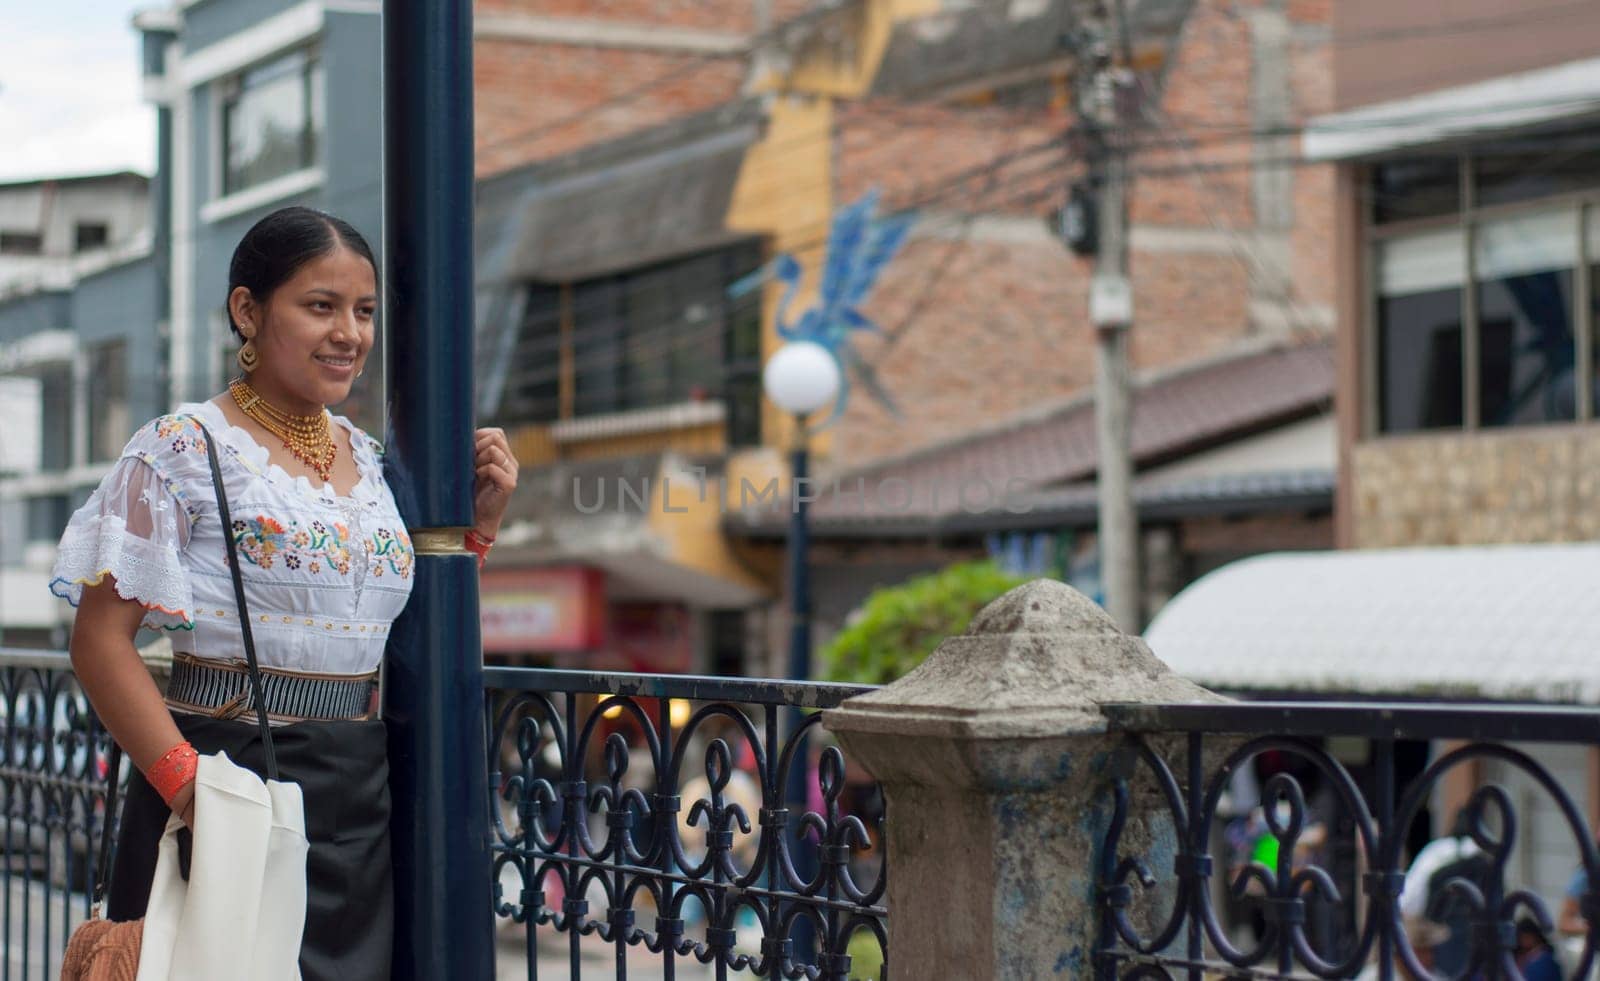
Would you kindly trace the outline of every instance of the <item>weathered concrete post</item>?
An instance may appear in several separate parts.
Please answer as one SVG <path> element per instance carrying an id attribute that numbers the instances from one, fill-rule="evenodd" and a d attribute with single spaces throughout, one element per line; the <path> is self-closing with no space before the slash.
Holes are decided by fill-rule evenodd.
<path id="1" fill-rule="evenodd" d="M 847 755 L 881 781 L 887 804 L 889 960 L 892 979 L 1090 977 L 1099 921 L 1095 903 L 1097 856 L 1109 816 L 1108 767 L 1119 738 L 1108 734 L 1100 703 L 1211 701 L 1218 697 L 1170 673 L 1140 639 L 1123 634 L 1100 607 L 1064 583 L 1040 580 L 1015 588 L 980 611 L 966 634 L 946 639 L 922 665 L 901 680 L 825 714 L 824 723 L 843 743 Z"/>

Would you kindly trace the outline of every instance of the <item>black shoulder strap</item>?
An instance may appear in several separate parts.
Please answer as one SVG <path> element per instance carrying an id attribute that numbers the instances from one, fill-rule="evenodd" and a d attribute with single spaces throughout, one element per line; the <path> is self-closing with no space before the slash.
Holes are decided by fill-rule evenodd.
<path id="1" fill-rule="evenodd" d="M 202 422 L 195 419 L 204 436 L 223 537 L 226 544 L 252 689 L 252 694 L 264 747 L 266 770 L 269 779 L 278 780 L 274 746 L 262 695 L 262 689 L 237 552 L 227 500 L 212 435 Z M 108 887 L 114 828 L 116 820 L 123 751 L 113 738 L 107 761 L 107 787 L 92 903 L 98 913 Z"/>
<path id="2" fill-rule="evenodd" d="M 273 740 L 264 704 L 263 689 L 255 649 L 230 513 L 213 437 L 203 423 L 195 419 L 204 436 L 223 537 L 227 550 L 229 567 L 233 584 L 257 719 L 264 747 L 266 776 L 270 780 L 278 780 L 278 775 Z"/>
<path id="3" fill-rule="evenodd" d="M 95 879 L 92 897 L 93 914 L 98 917 L 109 883 L 110 859 L 113 842 L 113 831 L 117 821 L 117 805 L 119 790 L 122 753 L 120 745 L 113 739 L 108 757 L 107 784 Z"/>

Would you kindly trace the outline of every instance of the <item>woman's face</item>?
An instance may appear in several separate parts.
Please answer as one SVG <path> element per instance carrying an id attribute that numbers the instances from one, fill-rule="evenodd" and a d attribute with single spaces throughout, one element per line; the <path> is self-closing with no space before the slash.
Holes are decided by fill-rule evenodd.
<path id="1" fill-rule="evenodd" d="M 345 400 L 374 343 L 374 317 L 378 302 L 374 269 L 365 258 L 341 244 L 329 253 L 306 262 L 261 305 L 241 286 L 230 299 L 237 324 L 253 326 L 252 338 L 261 361 L 248 380 L 265 399 L 285 410 L 307 415 Z"/>

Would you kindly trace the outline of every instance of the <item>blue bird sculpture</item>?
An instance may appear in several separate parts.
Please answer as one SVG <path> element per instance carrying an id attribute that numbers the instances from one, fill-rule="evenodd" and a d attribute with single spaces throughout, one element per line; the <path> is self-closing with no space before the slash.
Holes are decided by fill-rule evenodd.
<path id="1" fill-rule="evenodd" d="M 916 217 L 911 212 L 878 217 L 879 193 L 875 188 L 836 213 L 829 232 L 818 300 L 791 324 L 787 313 L 802 280 L 802 267 L 792 254 L 781 254 L 761 270 L 738 281 L 728 291 L 738 297 L 774 278 L 786 285 L 776 311 L 776 331 L 784 341 L 811 341 L 823 346 L 838 361 L 843 382 L 829 417 L 815 429 L 825 428 L 843 414 L 847 404 L 852 376 L 859 380 L 872 397 L 898 418 L 900 412 L 868 363 L 852 348 L 851 339 L 859 330 L 883 334 L 882 328 L 859 310 L 885 268 L 902 245 Z"/>

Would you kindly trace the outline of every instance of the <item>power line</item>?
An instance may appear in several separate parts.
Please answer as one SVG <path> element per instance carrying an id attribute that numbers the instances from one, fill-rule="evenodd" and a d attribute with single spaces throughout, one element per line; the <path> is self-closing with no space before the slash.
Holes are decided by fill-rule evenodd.
<path id="1" fill-rule="evenodd" d="M 1186 166 L 1190 166 L 1189 177 L 1200 194 L 1201 210 L 1214 230 L 1222 233 L 1247 276 L 1257 289 L 1270 296 L 1279 292 L 1270 284 L 1263 282 L 1258 268 L 1260 264 L 1253 251 L 1243 241 L 1238 229 L 1224 219 L 1220 219 L 1205 198 L 1218 196 L 1216 187 L 1205 179 L 1203 172 L 1192 168 L 1193 158 L 1180 133 L 1166 122 L 1163 108 L 1141 79 L 1137 81 L 1141 97 L 1139 101 L 1145 115 L 1156 123 L 1158 131 L 1167 134 Z M 1282 298 L 1287 305 L 1291 329 L 1303 333 L 1307 330 L 1294 295 L 1292 276 L 1283 285 Z"/>

